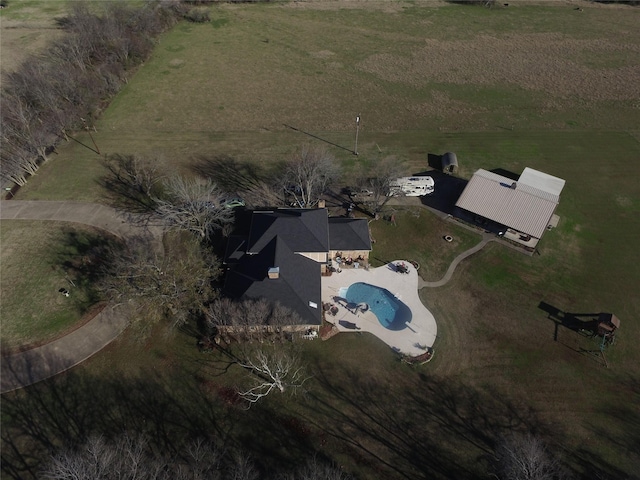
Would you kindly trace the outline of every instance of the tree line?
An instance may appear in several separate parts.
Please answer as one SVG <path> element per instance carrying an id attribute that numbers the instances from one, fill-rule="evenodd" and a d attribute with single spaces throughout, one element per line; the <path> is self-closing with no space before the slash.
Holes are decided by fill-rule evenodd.
<path id="1" fill-rule="evenodd" d="M 92 128 L 93 121 L 105 106 L 127 81 L 131 71 L 148 57 L 158 36 L 172 26 L 179 18 L 181 4 L 177 0 L 148 2 L 140 8 L 132 8 L 119 2 L 107 2 L 104 13 L 100 14 L 93 13 L 84 2 L 74 2 L 70 14 L 57 22 L 66 33 L 63 38 L 52 43 L 43 54 L 28 58 L 16 71 L 9 74 L 4 82 L 1 104 L 0 123 L 3 146 L 0 155 L 2 181 L 11 181 L 23 186 L 30 175 L 35 175 L 41 164 L 47 161 L 58 143 L 69 138 L 73 131 Z"/>
<path id="2" fill-rule="evenodd" d="M 172 455 L 154 450 L 144 436 L 125 433 L 112 440 L 108 440 L 101 436 L 92 436 L 81 446 L 61 450 L 55 454 L 41 472 L 41 478 L 52 480 L 90 479 L 171 480 L 220 480 L 224 479 L 243 480 L 259 480 L 266 477 L 259 471 L 249 454 L 238 450 L 231 450 L 213 442 L 197 439 L 188 444 L 180 451 Z M 346 480 L 350 478 L 337 467 L 313 457 L 306 463 L 293 472 L 275 472 L 267 477 L 279 480 Z"/>

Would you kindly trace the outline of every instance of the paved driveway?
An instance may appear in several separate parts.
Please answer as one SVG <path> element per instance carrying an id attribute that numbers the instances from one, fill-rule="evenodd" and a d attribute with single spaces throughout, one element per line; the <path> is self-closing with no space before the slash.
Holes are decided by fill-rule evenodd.
<path id="1" fill-rule="evenodd" d="M 0 368 L 0 394 L 24 387 L 58 374 L 80 363 L 99 351 L 116 338 L 128 326 L 128 320 L 111 306 L 107 306 L 89 322 L 65 336 L 42 346 L 21 352 L 10 354 L 3 351 Z M 0 201 L 0 219 L 62 221 L 78 223 L 103 229 L 125 240 L 132 238 L 143 238 L 160 253 L 162 252 L 161 229 L 157 227 L 148 228 L 139 226 L 124 219 L 113 209 L 104 205 L 66 201 L 11 201 Z"/>

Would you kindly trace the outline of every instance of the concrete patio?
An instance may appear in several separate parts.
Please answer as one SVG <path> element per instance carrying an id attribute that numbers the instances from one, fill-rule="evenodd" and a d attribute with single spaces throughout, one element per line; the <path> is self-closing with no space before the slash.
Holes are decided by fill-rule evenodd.
<path id="1" fill-rule="evenodd" d="M 422 355 L 434 344 L 437 334 L 437 327 L 435 319 L 431 313 L 422 303 L 418 295 L 419 277 L 415 268 L 407 261 L 399 260 L 380 267 L 367 270 L 362 268 L 344 269 L 339 273 L 335 272 L 330 276 L 322 277 L 322 302 L 337 306 L 338 311 L 334 317 L 326 312 L 325 319 L 336 326 L 340 332 L 370 332 L 399 353 L 412 357 Z M 334 297 L 339 296 L 341 288 L 347 288 L 358 281 L 386 289 L 399 300 L 409 307 L 412 313 L 412 320 L 406 323 L 406 327 L 400 330 L 390 330 L 380 323 L 374 313 L 369 310 L 364 312 L 356 311 L 334 301 Z M 399 263 L 404 263 L 408 268 L 408 274 L 399 273 L 394 266 Z"/>

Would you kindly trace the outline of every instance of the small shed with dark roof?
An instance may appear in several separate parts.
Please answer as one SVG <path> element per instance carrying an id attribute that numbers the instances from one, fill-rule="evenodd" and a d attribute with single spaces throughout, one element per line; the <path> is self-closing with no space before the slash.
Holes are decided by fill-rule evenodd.
<path id="1" fill-rule="evenodd" d="M 452 152 L 446 152 L 442 157 L 442 171 L 447 174 L 453 174 L 457 172 L 458 168 L 458 162 L 456 154 Z"/>

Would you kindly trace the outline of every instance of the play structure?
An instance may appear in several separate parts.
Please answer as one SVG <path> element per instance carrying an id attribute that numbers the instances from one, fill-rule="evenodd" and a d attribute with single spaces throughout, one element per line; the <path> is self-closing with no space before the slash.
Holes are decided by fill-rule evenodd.
<path id="1" fill-rule="evenodd" d="M 600 313 L 597 318 L 597 320 L 592 321 L 591 337 L 600 337 L 599 346 L 599 350 L 591 352 L 602 358 L 605 367 L 608 367 L 608 363 L 605 354 L 605 350 L 608 345 L 613 345 L 615 341 L 615 336 L 616 332 L 620 326 L 620 321 L 613 313 Z"/>
<path id="2" fill-rule="evenodd" d="M 608 339 L 608 343 L 613 343 L 615 338 L 615 334 L 617 330 L 620 326 L 620 321 L 614 314 L 608 313 L 600 313 L 598 319 L 597 330 L 596 334 L 604 338 Z"/>

